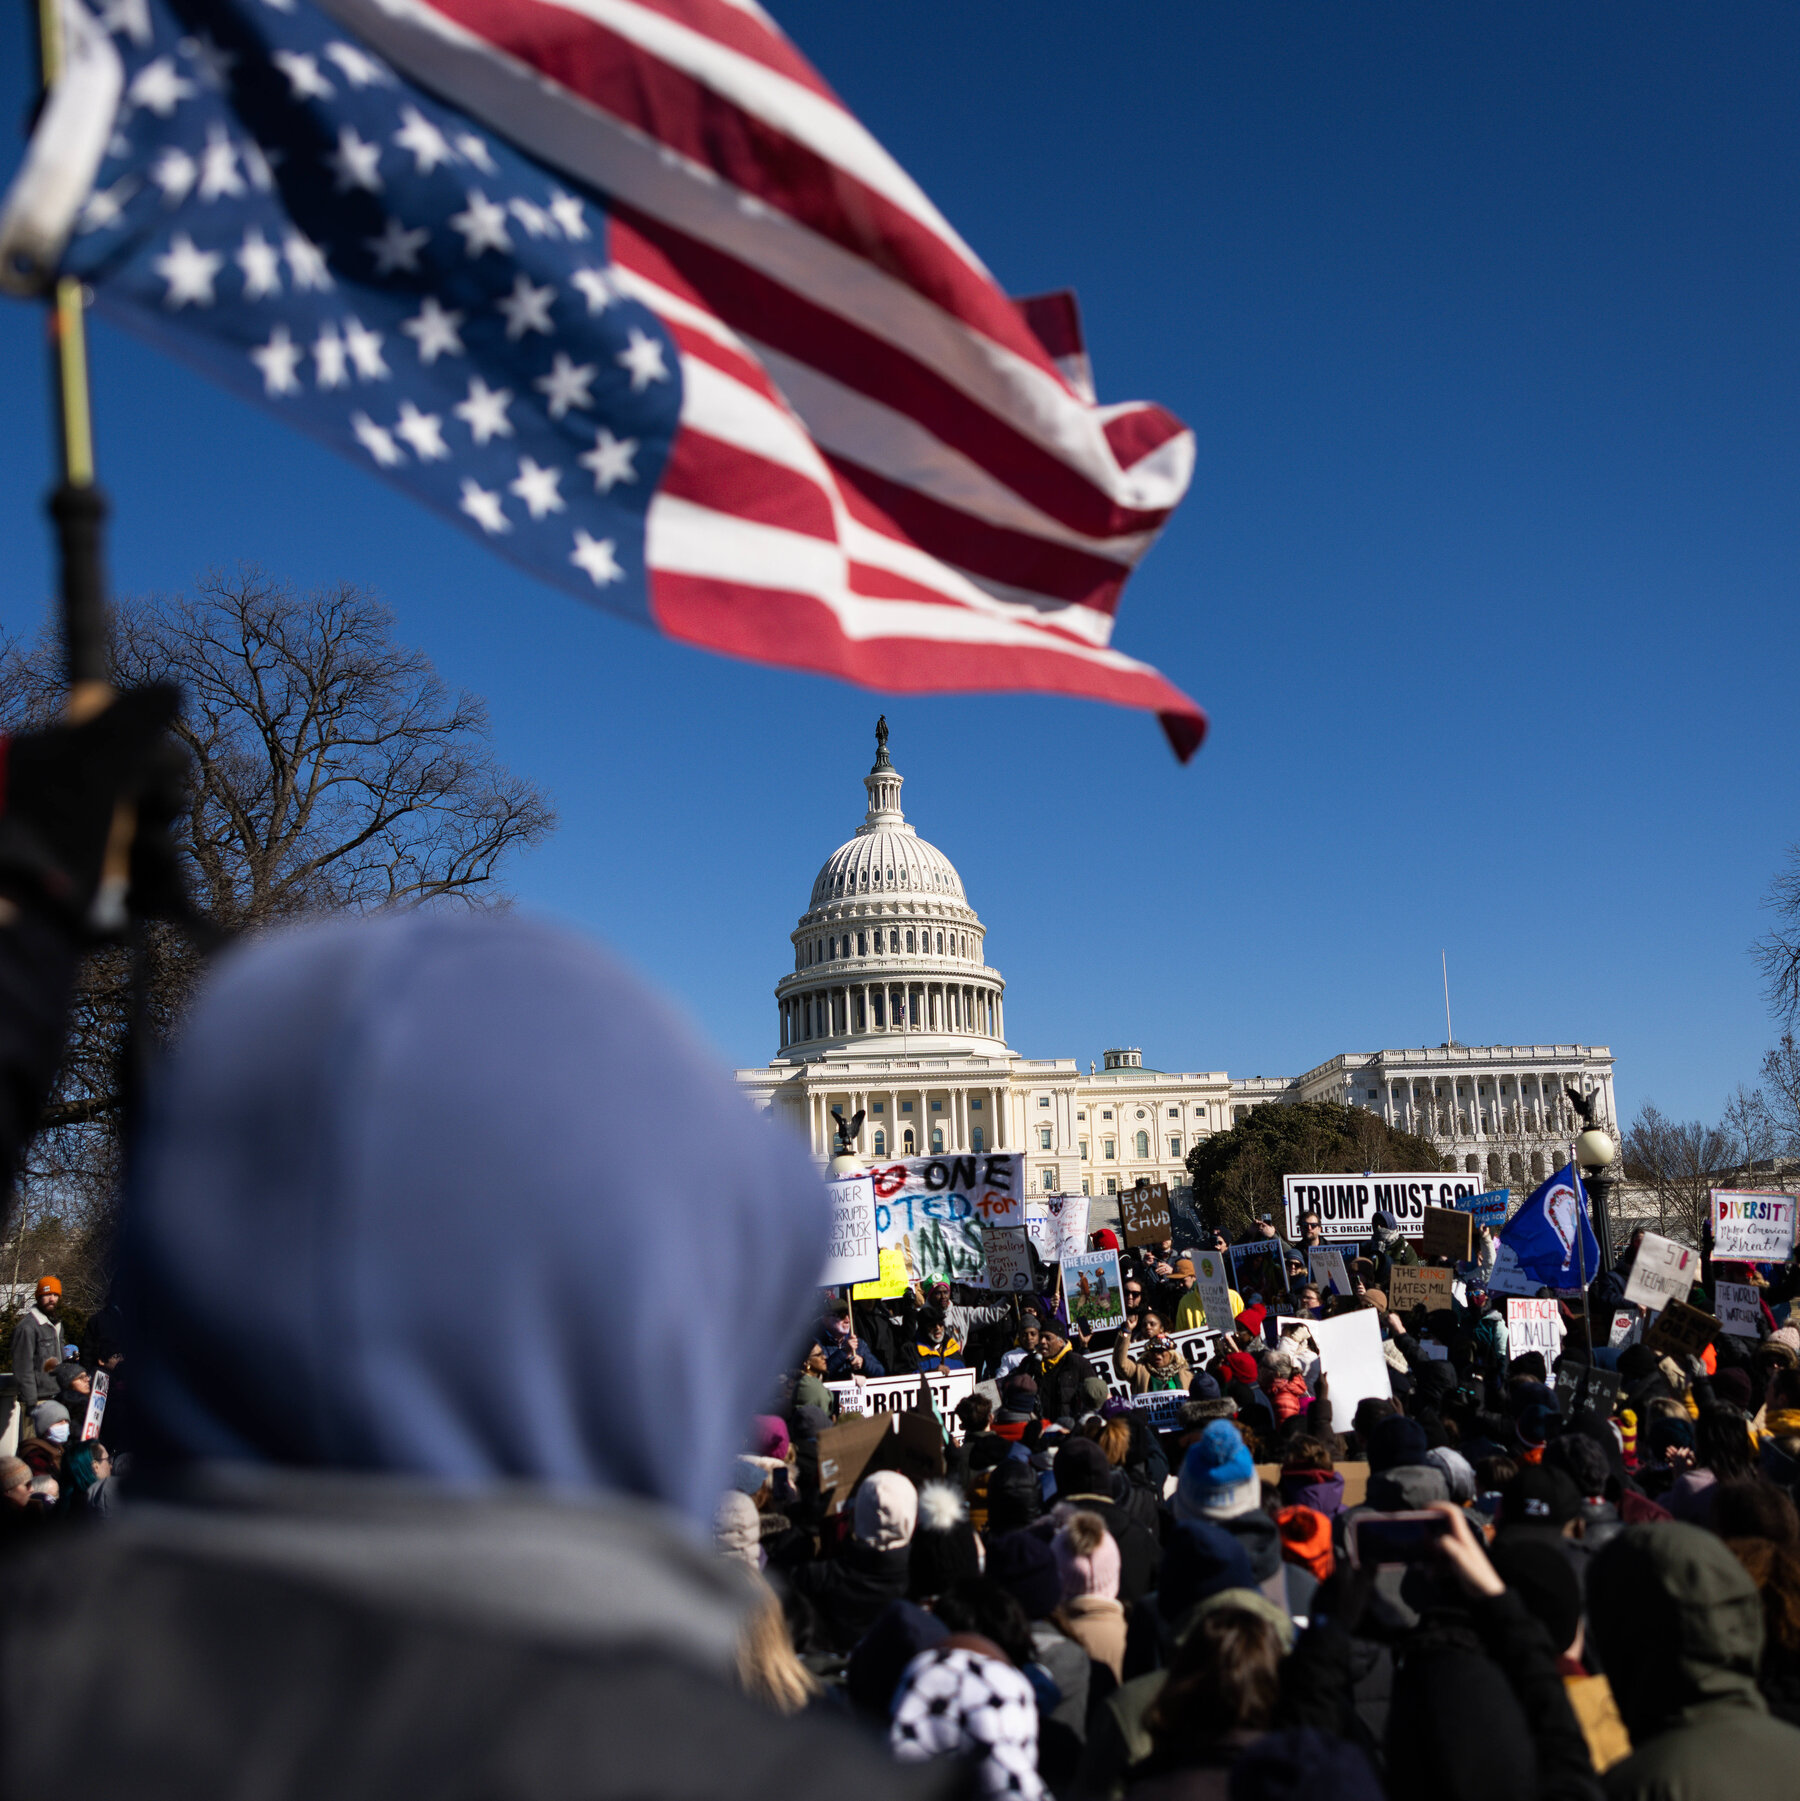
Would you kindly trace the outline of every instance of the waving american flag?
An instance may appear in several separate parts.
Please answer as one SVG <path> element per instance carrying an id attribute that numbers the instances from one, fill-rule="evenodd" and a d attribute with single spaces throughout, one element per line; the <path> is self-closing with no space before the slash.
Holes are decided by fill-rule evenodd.
<path id="1" fill-rule="evenodd" d="M 76 38 L 118 73 L 62 112 L 108 108 L 59 267 L 89 283 L 104 313 L 355 459 L 539 576 L 683 641 L 895 691 L 1030 688 L 1155 710 L 1184 759 L 1201 743 L 1204 714 L 1155 671 L 1110 647 L 1119 592 L 1190 479 L 1192 436 L 1157 406 L 1096 404 L 1071 297 L 1010 301 L 941 215 L 750 0 L 227 0 L 105 0 L 97 20 L 67 0 Z"/>

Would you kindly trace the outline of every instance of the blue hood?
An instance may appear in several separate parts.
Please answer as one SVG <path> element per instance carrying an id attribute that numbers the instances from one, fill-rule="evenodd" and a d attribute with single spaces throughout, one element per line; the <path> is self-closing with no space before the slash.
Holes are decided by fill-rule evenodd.
<path id="1" fill-rule="evenodd" d="M 521 1479 L 569 1491 L 617 1491 L 667 1502 L 705 1528 L 751 1414 L 765 1407 L 813 1307 L 826 1247 L 827 1197 L 802 1146 L 759 1117 L 664 1002 L 587 941 L 529 919 L 409 914 L 283 930 L 228 955 L 202 991 L 155 1093 L 126 1219 L 123 1272 L 136 1326 L 137 1389 L 150 1459 L 163 1464 L 218 1460 L 410 1474 L 475 1488 Z"/>

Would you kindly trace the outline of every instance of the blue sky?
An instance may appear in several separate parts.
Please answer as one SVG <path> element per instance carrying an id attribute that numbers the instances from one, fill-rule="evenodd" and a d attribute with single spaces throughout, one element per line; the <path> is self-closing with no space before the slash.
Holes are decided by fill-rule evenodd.
<path id="1" fill-rule="evenodd" d="M 859 819 L 874 715 L 886 708 L 912 822 L 957 862 L 1008 984 L 1009 1037 L 1025 1054 L 1091 1057 L 1124 1042 L 1161 1067 L 1293 1074 L 1338 1051 L 1442 1041 L 1439 948 L 1448 950 L 1457 1038 L 1610 1042 L 1622 1107 L 1712 1115 L 1772 1037 L 1746 947 L 1766 923 L 1758 901 L 1795 828 L 1797 336 L 1795 10 L 1777 6 L 1111 4 L 773 0 L 776 16 L 1015 293 L 1079 290 L 1102 399 L 1155 398 L 1197 431 L 1194 489 L 1124 599 L 1116 642 L 1161 667 L 1212 712 L 1212 739 L 1184 771 L 1143 716 L 1048 698 L 890 698 L 683 651 L 535 586 L 343 463 L 102 327 L 93 344 L 102 473 L 116 503 L 111 566 L 121 589 L 176 588 L 205 566 L 248 558 L 303 585 L 347 578 L 376 588 L 447 677 L 488 697 L 502 756 L 552 792 L 563 825 L 513 876 L 524 902 L 582 923 L 670 989 L 732 1061 L 765 1061 L 776 1044 L 772 990 L 816 867 Z M 1 623 L 32 629 L 48 604 L 40 501 L 49 467 L 37 318 L 16 304 L 0 310 Z M 17 17 L 6 42 L 0 116 L 21 116 L 27 60 Z"/>

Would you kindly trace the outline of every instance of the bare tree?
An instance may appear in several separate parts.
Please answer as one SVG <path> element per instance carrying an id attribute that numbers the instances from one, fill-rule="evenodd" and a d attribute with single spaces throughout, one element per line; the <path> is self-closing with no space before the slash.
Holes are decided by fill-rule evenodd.
<path id="1" fill-rule="evenodd" d="M 1800 1156 L 1800 1045 L 1790 1031 L 1764 1056 L 1761 1072 L 1764 1086 L 1760 1090 L 1772 1140 L 1771 1154 L 1789 1158 Z"/>
<path id="2" fill-rule="evenodd" d="M 1777 1021 L 1790 1028 L 1800 1022 L 1800 843 L 1788 846 L 1786 866 L 1774 877 L 1763 904 L 1777 916 L 1777 926 L 1754 943 L 1752 952 L 1764 976 L 1766 996 Z"/>
<path id="3" fill-rule="evenodd" d="M 491 754 L 485 706 L 476 696 L 448 691 L 422 653 L 393 642 L 391 615 L 366 591 L 344 584 L 303 595 L 253 568 L 203 578 L 192 594 L 125 601 L 114 619 L 118 684 L 172 680 L 184 693 L 179 735 L 191 756 L 194 802 L 178 830 L 199 910 L 223 928 L 242 932 L 311 913 L 426 904 L 504 905 L 498 881 L 506 859 L 551 832 L 555 814 L 534 784 L 507 771 Z M 58 1221 L 64 1234 L 103 1236 L 111 1217 L 117 1107 L 117 1050 L 126 1017 L 129 960 L 115 947 L 92 955 L 84 966 L 64 1065 L 19 1183 L 18 1245 Z M 0 710 L 13 727 L 50 716 L 60 703 L 60 669 L 54 642 L 0 646 Z M 176 1025 L 198 970 L 192 954 L 173 932 L 153 928 L 146 942 L 148 1026 L 164 1033 Z"/>
<path id="4" fill-rule="evenodd" d="M 1655 1202 L 1659 1231 L 1698 1248 L 1709 1217 L 1711 1187 L 1727 1185 L 1733 1150 L 1723 1131 L 1696 1121 L 1681 1123 L 1668 1118 L 1652 1103 L 1645 1103 L 1623 1139 L 1623 1171 L 1626 1181 L 1637 1186 L 1643 1198 Z"/>

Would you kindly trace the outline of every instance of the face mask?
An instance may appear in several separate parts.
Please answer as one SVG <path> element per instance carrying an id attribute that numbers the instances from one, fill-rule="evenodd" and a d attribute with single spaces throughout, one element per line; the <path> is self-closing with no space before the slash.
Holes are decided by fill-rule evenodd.
<path id="1" fill-rule="evenodd" d="M 65 1421 L 52 1424 L 48 1430 L 47 1436 L 50 1442 L 59 1445 L 66 1443 L 69 1437 L 70 1431 L 69 1423 Z"/>

